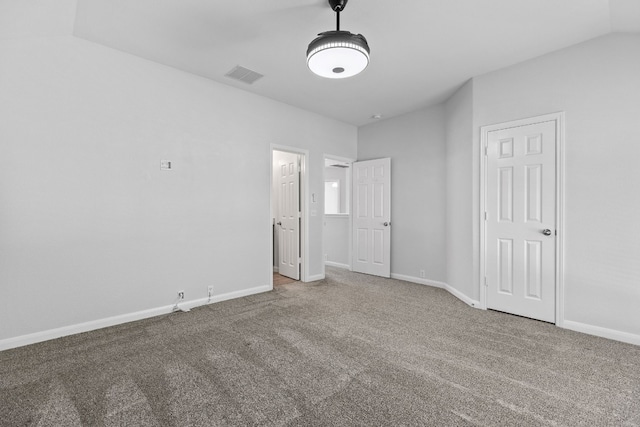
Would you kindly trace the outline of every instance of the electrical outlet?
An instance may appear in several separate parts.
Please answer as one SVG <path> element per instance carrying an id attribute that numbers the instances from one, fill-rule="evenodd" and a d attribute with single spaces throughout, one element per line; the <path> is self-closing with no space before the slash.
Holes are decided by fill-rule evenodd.
<path id="1" fill-rule="evenodd" d="M 421 278 L 425 278 L 425 270 L 420 270 L 420 272 L 419 273 Z"/>
<path id="2" fill-rule="evenodd" d="M 213 296 L 213 286 L 208 286 L 208 296 L 209 298 Z"/>
<path id="3" fill-rule="evenodd" d="M 185 294 L 185 292 L 183 291 L 178 291 L 178 296 L 179 300 L 184 300 Z"/>

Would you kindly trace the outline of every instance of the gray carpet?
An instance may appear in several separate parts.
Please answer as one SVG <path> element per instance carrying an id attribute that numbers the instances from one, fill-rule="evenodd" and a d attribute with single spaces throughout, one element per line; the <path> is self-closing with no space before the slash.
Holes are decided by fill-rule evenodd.
<path id="1" fill-rule="evenodd" d="M 43 426 L 143 426 L 286 425 L 290 426 L 495 425 L 640 426 L 640 347 L 563 330 L 548 324 L 509 315 L 470 308 L 443 290 L 331 269 L 323 282 L 286 284 L 271 292 L 198 308 L 188 313 L 178 313 L 0 352 L 0 424 L 10 426 L 34 425 Z"/>

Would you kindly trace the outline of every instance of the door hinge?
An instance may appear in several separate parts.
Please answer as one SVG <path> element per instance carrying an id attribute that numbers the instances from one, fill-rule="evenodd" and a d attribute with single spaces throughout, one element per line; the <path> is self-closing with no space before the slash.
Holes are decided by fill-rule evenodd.
<path id="1" fill-rule="evenodd" d="M 484 220 L 487 221 L 487 213 L 485 210 L 484 215 Z"/>
<path id="2" fill-rule="evenodd" d="M 297 217 L 300 218 L 301 218 L 301 212 L 298 212 L 298 213 Z"/>
<path id="3" fill-rule="evenodd" d="M 489 146 L 485 145 L 484 150 L 484 155 L 487 156 L 488 154 L 488 147 Z"/>
<path id="4" fill-rule="evenodd" d="M 484 278 L 484 286 L 487 287 L 488 287 L 488 282 L 486 276 Z"/>
<path id="5" fill-rule="evenodd" d="M 302 260 L 300 256 L 298 259 L 298 264 L 301 264 Z"/>

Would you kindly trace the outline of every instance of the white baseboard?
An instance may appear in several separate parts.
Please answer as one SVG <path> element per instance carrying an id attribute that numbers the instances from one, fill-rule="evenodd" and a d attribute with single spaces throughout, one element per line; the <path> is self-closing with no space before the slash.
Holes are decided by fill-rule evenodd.
<path id="1" fill-rule="evenodd" d="M 307 282 L 312 282 L 321 280 L 325 279 L 325 275 L 323 274 L 319 274 L 315 275 L 312 275 L 308 276 L 308 278 Z"/>
<path id="2" fill-rule="evenodd" d="M 71 335 L 90 331 L 148 318 L 171 313 L 173 309 L 174 304 L 150 309 L 72 325 L 30 334 L 2 340 L 0 340 L 0 351 L 6 350 Z M 189 309 L 206 304 L 218 302 L 264 292 L 272 290 L 271 286 L 261 286 L 214 296 L 210 300 L 207 298 L 186 301 L 179 304 L 180 307 Z"/>
<path id="3" fill-rule="evenodd" d="M 474 308 L 480 308 L 480 302 L 472 299 L 458 290 L 447 284 L 445 284 L 445 289 L 453 295 L 470 306 Z"/>
<path id="4" fill-rule="evenodd" d="M 279 271 L 279 267 L 277 266 L 273 266 L 273 272 L 278 273 Z"/>
<path id="5" fill-rule="evenodd" d="M 338 263 L 329 261 L 325 261 L 325 265 L 328 266 L 344 269 L 349 270 L 351 270 L 350 266 L 347 264 Z"/>
<path id="6" fill-rule="evenodd" d="M 575 331 L 610 339 L 636 345 L 640 345 L 640 335 L 633 334 L 596 326 L 574 321 L 564 320 L 562 327 Z"/>
<path id="7" fill-rule="evenodd" d="M 394 279 L 401 280 L 413 283 L 434 287 L 441 288 L 445 288 L 446 284 L 442 282 L 411 276 L 393 273 L 390 274 L 391 278 Z"/>
<path id="8" fill-rule="evenodd" d="M 403 275 L 394 273 L 391 273 L 391 278 L 410 282 L 444 289 L 446 290 L 454 296 L 472 307 L 477 308 L 480 306 L 479 301 L 474 300 L 470 298 L 456 289 L 452 287 L 446 283 L 438 281 L 420 278 L 412 276 Z"/>

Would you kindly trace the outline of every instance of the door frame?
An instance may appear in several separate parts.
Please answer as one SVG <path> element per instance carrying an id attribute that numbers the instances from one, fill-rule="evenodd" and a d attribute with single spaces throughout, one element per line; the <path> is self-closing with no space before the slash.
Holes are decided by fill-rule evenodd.
<path id="1" fill-rule="evenodd" d="M 347 180 L 348 181 L 347 185 L 349 193 L 348 201 L 349 205 L 348 222 L 349 235 L 348 240 L 348 270 L 352 272 L 352 222 L 353 218 L 352 215 L 353 203 L 351 186 L 353 177 L 353 163 L 357 161 L 357 160 L 351 158 L 338 156 L 325 153 L 323 155 L 323 186 L 325 181 L 325 164 L 327 159 L 335 160 L 340 162 L 349 163 L 349 170 Z M 324 257 L 326 245 L 324 237 L 325 217 L 324 196 L 323 194 L 322 215 L 323 230 L 322 247 L 322 272 L 323 276 L 326 275 L 326 266 Z"/>
<path id="2" fill-rule="evenodd" d="M 309 206 L 308 193 L 309 195 L 309 182 L 308 171 L 309 151 L 295 147 L 281 145 L 270 143 L 268 156 L 269 160 L 269 209 L 269 224 L 270 236 L 269 240 L 270 244 L 268 251 L 269 255 L 268 282 L 273 290 L 273 248 L 274 244 L 273 231 L 273 215 L 272 217 L 274 203 L 273 184 L 273 169 L 274 151 L 286 152 L 301 156 L 300 169 L 300 199 L 301 203 L 300 246 L 301 251 L 300 278 L 301 282 L 310 282 L 308 265 L 309 257 L 309 222 L 308 218 Z"/>
<path id="3" fill-rule="evenodd" d="M 486 310 L 487 306 L 486 257 L 486 223 L 485 219 L 487 188 L 488 158 L 486 154 L 489 132 L 555 120 L 556 128 L 556 227 L 557 233 L 555 245 L 555 264 L 556 268 L 555 281 L 555 324 L 562 328 L 564 321 L 564 238 L 565 179 L 564 175 L 565 167 L 564 151 L 565 137 L 565 112 L 559 112 L 547 114 L 480 127 L 480 183 L 479 206 L 479 227 L 480 233 L 479 262 L 480 308 Z"/>

